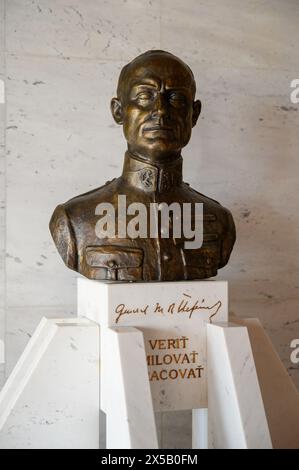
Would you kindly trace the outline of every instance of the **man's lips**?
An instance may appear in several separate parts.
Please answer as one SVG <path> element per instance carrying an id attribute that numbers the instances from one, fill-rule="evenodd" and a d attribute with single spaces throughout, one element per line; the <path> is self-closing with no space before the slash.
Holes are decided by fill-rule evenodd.
<path id="1" fill-rule="evenodd" d="M 155 125 L 151 125 L 146 127 L 142 130 L 145 132 L 152 131 L 165 131 L 167 132 L 172 131 L 174 130 L 170 127 L 166 126 Z"/>

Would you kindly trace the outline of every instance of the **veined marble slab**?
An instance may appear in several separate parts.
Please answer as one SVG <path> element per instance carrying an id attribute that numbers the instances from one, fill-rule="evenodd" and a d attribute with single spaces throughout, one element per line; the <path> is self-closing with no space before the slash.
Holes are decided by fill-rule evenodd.
<path id="1" fill-rule="evenodd" d="M 256 369 L 272 441 L 273 448 L 284 449 L 299 449 L 299 393 L 294 384 L 286 369 L 282 363 L 274 347 L 261 324 L 259 320 L 255 318 L 247 318 L 245 319 L 233 318 L 233 322 L 246 327 L 248 331 Z"/>
<path id="2" fill-rule="evenodd" d="M 206 324 L 215 321 L 227 321 L 228 311 L 227 281 L 196 281 L 141 283 L 108 283 L 78 278 L 78 315 L 87 317 L 101 325 L 101 337 L 107 333 L 107 327 L 135 327 L 143 331 L 149 378 L 155 411 L 168 411 L 207 407 L 207 389 Z M 106 376 L 102 382 L 102 409 L 106 409 L 107 390 L 106 383 L 110 378 Z M 111 351 L 107 342 L 102 341 L 101 355 L 103 363 Z M 111 376 L 115 372 L 109 370 Z"/>
<path id="3" fill-rule="evenodd" d="M 104 415 L 100 420 L 99 397 L 99 329 L 97 325 L 85 319 L 60 319 L 56 320 L 43 318 L 0 393 L 0 448 L 14 449 L 33 448 L 99 448 L 104 438 Z"/>
<path id="4" fill-rule="evenodd" d="M 104 390 L 105 411 L 107 418 L 106 443 L 108 449 L 158 449 L 158 442 L 155 418 L 146 362 L 146 356 L 144 346 L 144 339 L 141 331 L 131 327 L 124 328 L 123 327 L 105 328 L 103 349 L 109 350 L 109 354 L 106 354 L 105 360 L 101 359 L 101 382 L 104 381 Z"/>
<path id="5" fill-rule="evenodd" d="M 220 323 L 208 326 L 207 330 L 208 358 L 208 386 L 209 408 L 208 414 L 209 442 L 209 448 L 223 449 L 272 449 L 272 443 L 255 365 L 255 361 L 246 327 L 228 323 Z"/>

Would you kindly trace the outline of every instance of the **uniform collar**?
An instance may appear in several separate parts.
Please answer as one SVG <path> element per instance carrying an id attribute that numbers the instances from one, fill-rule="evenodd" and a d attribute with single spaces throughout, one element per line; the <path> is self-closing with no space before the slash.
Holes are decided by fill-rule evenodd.
<path id="1" fill-rule="evenodd" d="M 145 162 L 133 156 L 127 151 L 125 155 L 122 178 L 127 182 L 138 189 L 148 192 L 160 192 L 167 191 L 176 186 L 179 186 L 182 182 L 182 156 L 173 162 L 169 162 L 161 164 L 153 164 Z"/>

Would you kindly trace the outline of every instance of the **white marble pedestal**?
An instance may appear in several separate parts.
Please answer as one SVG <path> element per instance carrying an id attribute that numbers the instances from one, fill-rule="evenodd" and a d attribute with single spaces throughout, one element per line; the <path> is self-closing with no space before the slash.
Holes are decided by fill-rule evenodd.
<path id="1" fill-rule="evenodd" d="M 80 279 L 78 291 L 78 314 L 83 316 L 76 319 L 42 320 L 0 394 L 0 448 L 98 448 L 103 441 L 105 428 L 100 406 L 107 414 L 107 448 L 158 448 L 158 442 L 154 416 L 157 410 L 182 410 L 193 409 L 193 448 L 272 448 L 299 448 L 299 396 L 258 320 L 236 320 L 234 325 L 227 321 L 227 284 L 213 281 L 197 282 L 138 284 L 107 284 Z M 127 312 L 120 310 L 119 304 L 125 304 Z"/>
<path id="2" fill-rule="evenodd" d="M 78 279 L 78 314 L 101 325 L 101 358 L 102 362 L 101 379 L 101 406 L 105 413 L 111 400 L 111 390 L 107 388 L 116 367 L 115 363 L 119 358 L 111 347 L 112 331 L 119 337 L 124 330 L 132 332 L 132 339 L 128 342 L 133 345 L 138 329 L 145 344 L 138 347 L 144 351 L 148 371 L 148 377 L 155 411 L 166 411 L 190 409 L 207 407 L 207 379 L 206 326 L 212 321 L 228 322 L 228 298 L 226 282 L 204 281 L 137 283 L 98 282 L 85 279 Z M 127 349 L 120 355 L 122 373 L 133 379 L 129 371 L 135 373 L 134 359 L 138 353 L 134 351 L 132 360 L 126 357 L 132 353 Z M 135 330 L 128 330 L 129 326 Z"/>
<path id="3" fill-rule="evenodd" d="M 101 407 L 107 415 L 107 448 L 157 448 L 157 439 L 153 412 L 188 409 L 193 409 L 193 448 L 271 448 L 271 440 L 249 339 L 246 327 L 228 324 L 227 282 L 200 281 L 169 283 L 138 284 L 102 283 L 80 279 L 78 285 L 78 314 L 93 320 L 101 325 Z"/>

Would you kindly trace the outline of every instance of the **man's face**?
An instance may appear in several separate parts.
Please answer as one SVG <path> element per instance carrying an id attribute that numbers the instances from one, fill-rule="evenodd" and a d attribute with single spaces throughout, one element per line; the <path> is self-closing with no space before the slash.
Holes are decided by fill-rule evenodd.
<path id="1" fill-rule="evenodd" d="M 123 88 L 121 99 L 121 106 L 123 130 L 130 152 L 152 160 L 164 160 L 180 153 L 181 149 L 189 142 L 192 128 L 196 121 L 200 110 L 200 102 L 194 103 L 193 77 L 185 66 L 169 56 L 163 56 L 155 55 L 155 56 L 144 59 L 131 68 Z"/>

